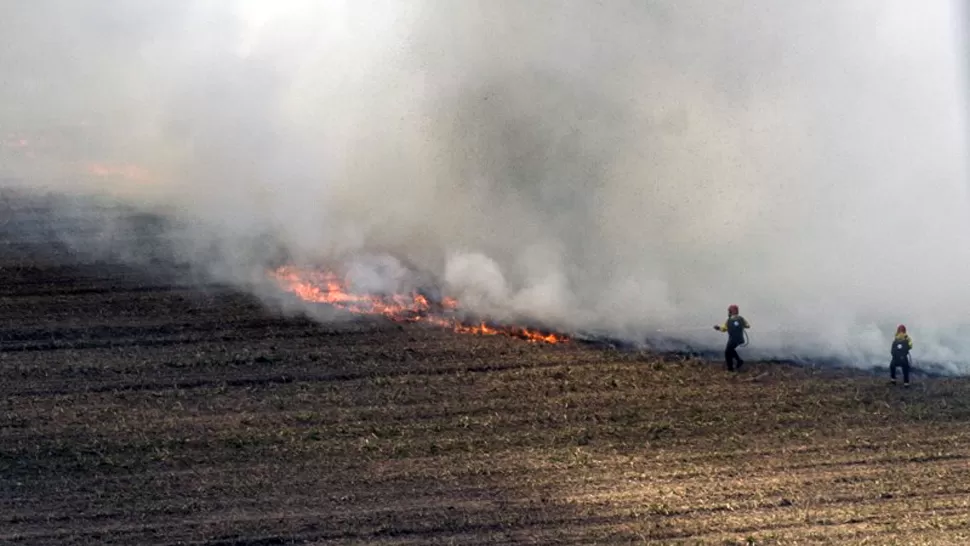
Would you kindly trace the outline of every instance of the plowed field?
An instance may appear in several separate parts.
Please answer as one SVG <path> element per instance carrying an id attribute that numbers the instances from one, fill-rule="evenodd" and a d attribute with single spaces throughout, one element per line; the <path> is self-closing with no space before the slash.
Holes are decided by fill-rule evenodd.
<path id="1" fill-rule="evenodd" d="M 214 285 L 196 286 L 156 268 L 147 271 L 73 253 L 42 237 L 22 237 L 32 210 L 7 206 L 0 250 L 0 544 L 559 544 L 563 543 L 754 544 L 970 544 L 970 383 L 963 379 L 920 379 L 909 391 L 890 387 L 885 376 L 752 362 L 741 374 L 728 374 L 720 363 L 565 344 L 541 345 L 499 336 L 484 337 L 365 318 L 325 324 L 277 316 L 246 296 Z"/>

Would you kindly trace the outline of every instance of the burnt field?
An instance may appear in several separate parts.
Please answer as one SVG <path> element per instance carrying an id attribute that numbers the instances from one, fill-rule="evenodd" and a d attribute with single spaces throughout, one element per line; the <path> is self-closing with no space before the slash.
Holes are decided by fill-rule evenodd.
<path id="1" fill-rule="evenodd" d="M 909 391 L 889 387 L 885 376 L 756 362 L 732 376 L 717 362 L 565 344 L 533 344 L 509 337 L 466 335 L 418 324 L 404 325 L 368 318 L 323 325 L 275 315 L 247 296 L 213 285 L 197 285 L 157 264 L 147 270 L 78 254 L 43 236 L 25 237 L 8 222 L 0 252 L 0 544 L 130 544 L 669 543 L 702 544 L 968 544 L 970 530 L 970 382 L 963 379 L 919 379 Z M 20 223 L 42 213 L 23 208 L 3 212 Z"/>

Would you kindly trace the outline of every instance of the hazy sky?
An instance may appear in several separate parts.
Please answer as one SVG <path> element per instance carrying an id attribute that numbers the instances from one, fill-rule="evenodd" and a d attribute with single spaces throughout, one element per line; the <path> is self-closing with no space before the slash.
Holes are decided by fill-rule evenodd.
<path id="1" fill-rule="evenodd" d="M 966 59 L 956 1 L 861 0 L 775 1 L 356 1 L 342 2 L 33 0 L 0 6 L 0 177 L 5 183 L 105 191 L 142 204 L 164 204 L 202 224 L 195 239 L 222 244 L 233 268 L 256 258 L 241 249 L 256 235 L 271 233 L 300 260 L 342 260 L 362 252 L 387 252 L 431 271 L 466 301 L 496 315 L 523 314 L 568 327 L 601 328 L 636 337 L 661 329 L 716 346 L 723 341 L 709 326 L 723 318 L 728 303 L 737 303 L 753 325 L 757 347 L 778 354 L 835 354 L 865 363 L 884 358 L 894 325 L 906 321 L 917 340 L 920 358 L 954 362 L 970 358 L 965 311 L 970 305 L 970 221 L 966 161 Z"/>

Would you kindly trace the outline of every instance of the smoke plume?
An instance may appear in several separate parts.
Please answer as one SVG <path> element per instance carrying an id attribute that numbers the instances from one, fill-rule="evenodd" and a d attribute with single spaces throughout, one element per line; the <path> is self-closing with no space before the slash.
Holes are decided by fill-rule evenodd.
<path id="1" fill-rule="evenodd" d="M 3 185 L 102 195 L 168 216 L 178 226 L 179 253 L 254 291 L 270 252 L 296 263 L 339 263 L 370 289 L 401 288 L 409 271 L 424 271 L 438 279 L 442 288 L 483 313 L 638 339 L 671 337 L 714 348 L 724 340 L 711 328 L 734 302 L 753 325 L 752 344 L 763 355 L 839 358 L 862 366 L 884 361 L 896 323 L 907 323 L 917 345 L 916 359 L 943 364 L 956 373 L 970 372 L 966 311 L 970 306 L 970 202 L 967 184 L 965 43 L 958 1 L 857 0 L 850 2 L 560 0 L 348 1 L 33 0 L 0 6 L 0 180 Z"/>

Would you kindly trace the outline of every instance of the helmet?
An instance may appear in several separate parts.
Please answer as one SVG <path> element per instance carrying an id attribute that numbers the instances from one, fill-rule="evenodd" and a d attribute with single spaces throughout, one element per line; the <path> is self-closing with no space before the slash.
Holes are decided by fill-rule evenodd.
<path id="1" fill-rule="evenodd" d="M 728 312 L 731 316 L 732 315 L 738 314 L 739 310 L 738 306 L 733 304 L 728 307 Z"/>
<path id="2" fill-rule="evenodd" d="M 902 333 L 906 333 L 906 326 L 902 324 L 899 324 L 896 331 L 897 334 Z"/>

